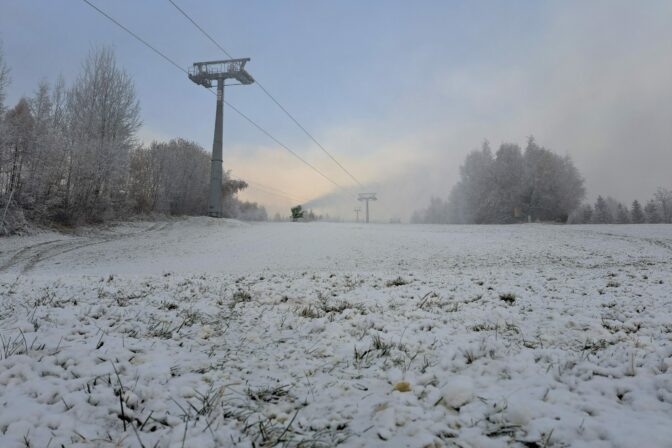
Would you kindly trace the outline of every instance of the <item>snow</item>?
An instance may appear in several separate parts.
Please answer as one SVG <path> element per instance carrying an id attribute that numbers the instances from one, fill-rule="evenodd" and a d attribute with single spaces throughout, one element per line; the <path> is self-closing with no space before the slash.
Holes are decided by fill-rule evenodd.
<path id="1" fill-rule="evenodd" d="M 45 446 L 283 446 L 498 447 L 511 446 L 670 447 L 672 442 L 672 225 L 609 226 L 422 226 L 304 223 L 241 223 L 236 221 L 196 218 L 155 223 L 134 223 L 67 236 L 50 232 L 0 240 L 0 447 Z"/>

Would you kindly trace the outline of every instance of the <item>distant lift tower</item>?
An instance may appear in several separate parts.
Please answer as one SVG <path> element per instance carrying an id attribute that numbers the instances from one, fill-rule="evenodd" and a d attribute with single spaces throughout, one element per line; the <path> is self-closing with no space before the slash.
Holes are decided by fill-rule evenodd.
<path id="1" fill-rule="evenodd" d="M 369 224 L 369 201 L 375 201 L 377 200 L 376 193 L 360 193 L 358 199 L 360 201 L 364 201 L 365 203 L 365 222 Z"/>
<path id="2" fill-rule="evenodd" d="M 222 147 L 223 125 L 223 103 L 225 80 L 230 79 L 235 79 L 241 84 L 247 85 L 253 83 L 255 79 L 244 69 L 245 65 L 250 58 L 202 62 L 194 63 L 188 74 L 189 78 L 195 83 L 211 89 L 214 80 L 217 85 L 217 98 L 215 128 L 211 164 L 211 172 L 208 214 L 212 217 L 222 217 Z"/>
<path id="3" fill-rule="evenodd" d="M 358 224 L 359 220 L 359 213 L 361 210 L 361 208 L 360 207 L 356 207 L 355 209 L 354 207 L 354 211 L 356 214 L 356 221 Z"/>

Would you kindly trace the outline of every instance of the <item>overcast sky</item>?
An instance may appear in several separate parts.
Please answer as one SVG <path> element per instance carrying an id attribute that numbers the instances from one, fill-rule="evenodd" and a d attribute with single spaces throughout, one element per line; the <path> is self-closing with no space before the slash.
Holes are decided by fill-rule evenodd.
<path id="1" fill-rule="evenodd" d="M 625 201 L 649 198 L 658 186 L 672 187 L 672 1 L 373 1 L 269 1 L 175 0 L 234 56 L 252 58 L 247 68 L 289 111 L 370 190 L 379 192 L 380 201 L 373 206 L 377 219 L 408 218 L 413 209 L 425 206 L 432 195 L 446 198 L 466 153 L 488 139 L 495 148 L 502 142 L 525 143 L 526 137 L 533 134 L 541 145 L 572 157 L 585 178 L 590 200 L 600 193 Z M 0 0 L 0 38 L 11 74 L 8 104 L 33 93 L 40 79 L 54 80 L 61 73 L 70 82 L 76 78 L 81 62 L 92 47 L 111 45 L 121 65 L 134 77 L 144 124 L 139 136 L 143 141 L 184 137 L 211 149 L 214 120 L 214 97 L 79 0 Z M 255 86 L 228 88 L 226 98 L 282 141 L 349 190 L 334 195 L 334 187 L 229 110 L 225 111 L 224 166 L 238 176 L 282 190 L 324 212 L 350 218 L 358 188 Z M 166 0 L 90 0 L 186 68 L 194 61 L 217 59 L 224 56 Z M 287 210 L 292 201 L 251 188 L 242 197 L 264 203 L 271 213 Z"/>

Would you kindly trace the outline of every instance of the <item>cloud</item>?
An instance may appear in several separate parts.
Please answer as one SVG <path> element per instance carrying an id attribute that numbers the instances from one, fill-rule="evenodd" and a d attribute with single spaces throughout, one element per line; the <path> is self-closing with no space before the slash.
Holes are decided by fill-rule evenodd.
<path id="1" fill-rule="evenodd" d="M 591 1 L 546 3 L 529 34 L 508 32 L 507 23 L 489 31 L 491 41 L 461 60 L 433 58 L 436 52 L 427 51 L 426 61 L 419 60 L 423 82 L 405 86 L 379 115 L 353 122 L 346 117 L 315 135 L 364 185 L 358 188 L 329 158 L 307 140 L 293 149 L 346 189 L 338 189 L 277 147 L 241 145 L 228 149 L 224 164 L 235 168 L 233 174 L 285 191 L 321 213 L 353 218 L 352 209 L 358 205 L 355 194 L 362 190 L 377 192 L 380 200 L 372 205 L 372 216 L 383 221 L 392 218 L 408 219 L 413 210 L 426 206 L 431 195 L 445 197 L 458 177 L 460 165 L 468 151 L 478 147 L 486 137 L 495 147 L 504 142 L 524 143 L 527 136 L 534 135 L 539 143 L 559 153 L 570 155 L 587 180 L 589 196 L 610 195 L 625 201 L 648 198 L 659 184 L 672 187 L 669 170 L 672 165 L 672 57 L 672 2 Z M 293 202 L 250 187 L 243 195 L 284 213 Z"/>

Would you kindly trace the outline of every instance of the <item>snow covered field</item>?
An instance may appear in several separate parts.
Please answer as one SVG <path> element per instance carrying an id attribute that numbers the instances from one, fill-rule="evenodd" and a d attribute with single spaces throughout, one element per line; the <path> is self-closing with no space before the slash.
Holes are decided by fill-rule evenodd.
<path id="1" fill-rule="evenodd" d="M 144 446 L 205 447 L 293 446 L 486 447 L 514 446 L 533 447 L 672 447 L 672 226 L 424 226 L 339 224 L 241 223 L 232 221 L 195 218 L 159 223 L 134 223 L 75 236 L 46 233 L 31 237 L 0 239 L 0 447 Z"/>

